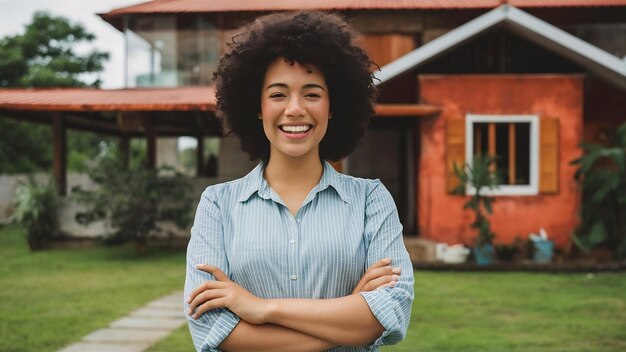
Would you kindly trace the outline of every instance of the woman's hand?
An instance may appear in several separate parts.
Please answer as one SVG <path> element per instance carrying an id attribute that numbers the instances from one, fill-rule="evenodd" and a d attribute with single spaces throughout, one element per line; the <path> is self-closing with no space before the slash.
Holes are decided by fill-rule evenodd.
<path id="1" fill-rule="evenodd" d="M 352 293 L 354 294 L 365 291 L 372 291 L 379 288 L 392 287 L 397 283 L 401 269 L 400 267 L 390 267 L 391 258 L 385 258 L 373 264 L 366 272 L 354 289 Z"/>
<path id="2" fill-rule="evenodd" d="M 228 278 L 226 274 L 217 267 L 204 264 L 198 264 L 196 268 L 211 274 L 215 277 L 216 281 L 206 281 L 195 289 L 186 300 L 189 305 L 188 314 L 197 319 L 205 312 L 218 308 L 227 308 L 244 320 L 252 324 L 263 324 L 266 322 L 267 310 L 267 305 L 264 300 L 255 296 Z"/>

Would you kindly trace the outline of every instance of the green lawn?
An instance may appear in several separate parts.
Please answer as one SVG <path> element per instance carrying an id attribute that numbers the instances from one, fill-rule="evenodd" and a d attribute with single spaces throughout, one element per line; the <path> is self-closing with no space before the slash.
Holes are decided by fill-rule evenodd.
<path id="1" fill-rule="evenodd" d="M 394 351 L 626 351 L 626 273 L 589 275 L 585 274 L 453 273 L 417 272 L 412 322 L 406 340 L 399 345 L 383 348 L 385 352 Z M 141 258 L 136 255 L 132 247 L 97 248 L 49 251 L 29 253 L 21 230 L 15 227 L 0 228 L 0 351 L 54 351 L 111 322 L 152 300 L 182 287 L 184 276 L 184 253 L 180 251 L 153 251 Z M 184 352 L 193 351 L 187 328 L 183 327 L 155 346 L 150 351 Z"/>
<path id="2" fill-rule="evenodd" d="M 154 299 L 181 289 L 184 281 L 184 251 L 169 251 L 155 250 L 141 257 L 136 255 L 132 246 L 118 247 L 102 247 L 83 249 L 54 250 L 30 253 L 21 229 L 13 226 L 0 229 L 0 351 L 6 352 L 27 351 L 55 351 L 65 345 L 76 341 L 94 330 L 108 326 L 111 322 Z"/>
<path id="3" fill-rule="evenodd" d="M 399 351 L 573 351 L 626 351 L 626 274 L 569 274 L 565 275 L 524 273 L 451 273 L 417 272 L 415 276 L 416 281 L 415 300 L 412 312 L 412 319 L 406 339 L 398 345 L 381 348 L 384 352 Z M 194 351 L 187 328 L 183 327 L 152 348 L 149 352 L 188 352 Z"/>

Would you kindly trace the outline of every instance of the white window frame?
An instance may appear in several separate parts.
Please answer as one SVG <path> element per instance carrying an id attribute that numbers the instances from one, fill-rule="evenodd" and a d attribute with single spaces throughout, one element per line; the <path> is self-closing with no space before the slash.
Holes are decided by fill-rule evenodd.
<path id="1" fill-rule="evenodd" d="M 465 156 L 466 164 L 471 165 L 473 160 L 474 150 L 473 136 L 474 132 L 473 127 L 473 123 L 505 123 L 509 122 L 518 123 L 530 123 L 530 166 L 529 164 L 530 181 L 529 185 L 500 185 L 498 188 L 481 191 L 484 195 L 503 196 L 533 196 L 539 194 L 539 117 L 536 115 L 498 115 L 466 114 L 465 131 L 466 135 L 465 142 Z M 474 195 L 476 191 L 475 187 L 470 183 L 466 187 L 466 195 Z"/>

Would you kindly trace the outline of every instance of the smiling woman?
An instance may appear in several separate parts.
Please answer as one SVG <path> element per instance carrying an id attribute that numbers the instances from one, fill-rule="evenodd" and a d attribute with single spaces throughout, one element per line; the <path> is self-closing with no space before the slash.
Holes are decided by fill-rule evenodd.
<path id="1" fill-rule="evenodd" d="M 262 351 L 354 351 L 377 350 L 380 345 L 397 343 L 406 336 L 413 298 L 412 266 L 402 239 L 402 226 L 392 197 L 379 180 L 360 179 L 337 173 L 328 161 L 339 160 L 351 152 L 365 132 L 367 121 L 373 113 L 374 89 L 367 56 L 355 43 L 355 34 L 339 16 L 320 12 L 296 12 L 265 16 L 243 29 L 230 45 L 232 50 L 221 59 L 216 73 L 218 108 L 231 131 L 240 137 L 243 151 L 262 162 L 251 172 L 241 179 L 208 187 L 201 197 L 188 247 L 185 308 L 193 341 L 198 351 L 237 350 Z"/>

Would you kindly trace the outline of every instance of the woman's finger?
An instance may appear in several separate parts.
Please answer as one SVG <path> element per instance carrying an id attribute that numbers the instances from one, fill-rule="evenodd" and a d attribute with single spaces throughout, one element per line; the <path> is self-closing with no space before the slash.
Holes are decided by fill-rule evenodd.
<path id="1" fill-rule="evenodd" d="M 206 312 L 214 309 L 226 307 L 226 299 L 222 297 L 220 298 L 213 299 L 199 306 L 196 311 L 192 317 L 197 320 L 200 316 Z"/>
<path id="2" fill-rule="evenodd" d="M 187 298 L 187 303 L 191 303 L 195 298 L 196 296 L 205 291 L 214 289 L 223 288 L 227 286 L 228 284 L 224 282 L 216 281 L 212 280 L 208 280 L 203 283 L 193 290 L 189 296 Z"/>
<path id="3" fill-rule="evenodd" d="M 363 276 L 359 281 L 355 287 L 352 293 L 356 293 L 361 292 L 366 284 L 370 281 L 374 279 L 378 276 L 384 275 L 384 273 L 380 273 L 377 271 L 378 269 L 388 267 L 391 262 L 391 258 L 384 258 L 371 265 L 367 270 Z"/>
<path id="4" fill-rule="evenodd" d="M 206 290 L 199 294 L 189 303 L 188 314 L 191 315 L 196 308 L 202 304 L 212 299 L 224 296 L 224 290 L 220 289 L 212 289 L 210 290 Z"/>
<path id="5" fill-rule="evenodd" d="M 378 287 L 378 288 L 374 289 L 377 290 L 382 289 L 388 287 L 394 287 L 397 283 L 397 281 L 392 281 L 388 283 Z"/>
<path id="6" fill-rule="evenodd" d="M 375 268 L 368 272 L 364 275 L 362 280 L 363 282 L 363 286 L 369 282 L 383 276 L 396 274 L 400 274 L 401 272 L 401 268 L 397 267 L 386 266 L 382 267 Z"/>
<path id="7" fill-rule="evenodd" d="M 381 276 L 373 280 L 368 282 L 364 287 L 363 291 L 372 291 L 377 289 L 385 285 L 391 283 L 395 283 L 391 285 L 394 285 L 399 279 L 399 275 L 394 274 L 390 275 L 387 275 Z"/>
<path id="8" fill-rule="evenodd" d="M 198 269 L 204 271 L 213 275 L 216 279 L 217 280 L 227 282 L 231 281 L 228 277 L 220 268 L 216 266 L 212 266 L 205 264 L 199 264 L 195 266 Z"/>
<path id="9" fill-rule="evenodd" d="M 389 265 L 391 262 L 391 258 L 384 258 L 376 262 L 369 267 L 366 272 L 377 268 L 379 267 L 383 267 Z"/>

